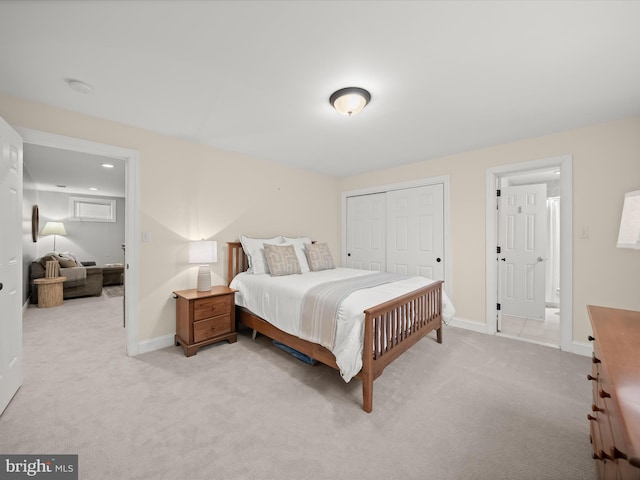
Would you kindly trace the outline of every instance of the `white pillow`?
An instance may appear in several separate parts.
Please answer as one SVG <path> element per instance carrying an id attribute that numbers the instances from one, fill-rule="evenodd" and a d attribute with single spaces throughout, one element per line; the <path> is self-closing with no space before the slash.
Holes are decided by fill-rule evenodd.
<path id="1" fill-rule="evenodd" d="M 309 266 L 304 249 L 304 244 L 311 244 L 311 239 L 307 237 L 288 237 L 284 236 L 283 238 L 285 244 L 291 244 L 294 246 L 296 255 L 297 256 L 301 271 L 301 273 L 309 272 L 310 270 Z"/>
<path id="2" fill-rule="evenodd" d="M 249 264 L 248 273 L 261 274 L 269 273 L 268 266 L 264 253 L 264 243 L 273 244 L 281 244 L 284 238 L 280 235 L 272 238 L 252 238 L 242 235 L 241 234 L 240 239 L 244 251 L 248 258 Z"/>

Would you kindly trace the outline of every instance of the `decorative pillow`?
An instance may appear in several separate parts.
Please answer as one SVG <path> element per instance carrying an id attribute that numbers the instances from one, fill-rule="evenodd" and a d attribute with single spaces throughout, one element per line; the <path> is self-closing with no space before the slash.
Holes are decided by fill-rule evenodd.
<path id="1" fill-rule="evenodd" d="M 240 239 L 244 251 L 248 258 L 249 264 L 248 273 L 261 274 L 269 273 L 268 266 L 264 254 L 264 244 L 282 244 L 282 236 L 278 236 L 271 238 L 262 239 L 258 238 L 252 238 L 242 235 L 241 234 Z"/>
<path id="2" fill-rule="evenodd" d="M 63 268 L 71 268 L 75 267 L 82 266 L 82 264 L 76 260 L 74 256 L 66 253 L 64 254 L 59 254 L 58 257 L 58 262 L 60 263 L 60 267 Z"/>
<path id="3" fill-rule="evenodd" d="M 305 251 L 310 269 L 312 271 L 318 271 L 330 269 L 334 269 L 335 265 L 329 249 L 327 243 L 321 243 L 311 244 L 305 244 Z"/>
<path id="4" fill-rule="evenodd" d="M 264 252 L 268 265 L 269 271 L 272 276 L 281 276 L 301 273 L 300 266 L 296 254 L 295 249 L 293 245 L 275 245 L 264 243 Z"/>
<path id="5" fill-rule="evenodd" d="M 309 272 L 310 270 L 304 250 L 304 244 L 311 244 L 311 239 L 307 237 L 288 237 L 284 236 L 284 244 L 291 244 L 294 246 L 297 258 L 300 265 L 301 271 L 303 273 Z"/>
<path id="6" fill-rule="evenodd" d="M 60 265 L 61 268 L 70 268 L 79 266 L 73 258 L 67 255 L 52 253 L 45 254 L 40 260 L 40 264 L 46 268 L 46 261 L 57 261 Z"/>
<path id="7" fill-rule="evenodd" d="M 76 262 L 77 266 L 83 266 L 82 262 L 80 261 L 76 255 L 71 252 L 63 252 L 63 253 L 59 255 L 62 256 L 62 257 L 74 260 Z"/>
<path id="8" fill-rule="evenodd" d="M 75 260 L 68 259 L 61 256 L 58 260 L 59 263 L 61 268 L 71 268 L 76 267 L 78 266 Z"/>

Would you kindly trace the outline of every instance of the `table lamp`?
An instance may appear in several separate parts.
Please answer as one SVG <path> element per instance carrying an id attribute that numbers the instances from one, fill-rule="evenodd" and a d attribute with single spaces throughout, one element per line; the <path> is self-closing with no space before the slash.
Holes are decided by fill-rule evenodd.
<path id="1" fill-rule="evenodd" d="M 640 190 L 629 192 L 625 194 L 617 245 L 618 248 L 623 248 L 640 249 Z"/>
<path id="2" fill-rule="evenodd" d="M 189 243 L 189 263 L 201 264 L 200 265 L 197 278 L 197 291 L 202 292 L 211 290 L 211 274 L 209 264 L 217 262 L 217 241 L 193 241 Z"/>

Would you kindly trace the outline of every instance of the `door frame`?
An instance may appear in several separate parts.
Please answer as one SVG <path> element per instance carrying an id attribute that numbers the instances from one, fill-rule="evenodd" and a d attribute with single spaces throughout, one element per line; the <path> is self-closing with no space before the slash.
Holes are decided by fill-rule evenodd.
<path id="1" fill-rule="evenodd" d="M 559 297 L 560 319 L 560 349 L 569 352 L 573 351 L 573 284 L 572 275 L 573 271 L 572 238 L 573 225 L 572 218 L 572 155 L 568 154 L 560 156 L 489 168 L 486 172 L 486 315 L 486 332 L 490 334 L 497 334 L 498 269 L 496 264 L 497 226 L 496 181 L 501 177 L 536 170 L 555 167 L 560 169 L 561 200 L 560 209 L 560 273 L 560 293 Z"/>
<path id="2" fill-rule="evenodd" d="M 347 220 L 346 216 L 347 210 L 347 197 L 381 193 L 393 190 L 397 190 L 439 184 L 443 184 L 443 213 L 444 259 L 445 263 L 444 270 L 444 290 L 451 299 L 453 296 L 453 284 L 451 276 L 451 254 L 450 231 L 450 175 L 444 175 L 442 176 L 432 177 L 391 184 L 381 185 L 355 190 L 346 191 L 341 193 L 341 257 L 342 265 L 346 265 Z"/>
<path id="3" fill-rule="evenodd" d="M 55 134 L 27 128 L 14 127 L 23 138 L 23 143 L 31 144 L 114 158 L 124 160 L 125 166 L 125 239 L 126 250 L 125 257 L 125 287 L 126 291 L 125 314 L 126 321 L 125 326 L 126 348 L 127 356 L 135 356 L 140 353 L 139 346 L 139 244 L 140 233 L 139 226 L 139 152 L 135 150 L 104 144 L 78 138 Z"/>

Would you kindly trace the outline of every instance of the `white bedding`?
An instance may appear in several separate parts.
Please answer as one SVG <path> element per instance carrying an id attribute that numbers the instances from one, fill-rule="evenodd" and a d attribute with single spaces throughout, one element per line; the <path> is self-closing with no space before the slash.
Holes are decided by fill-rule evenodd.
<path id="1" fill-rule="evenodd" d="M 237 290 L 236 297 L 236 304 L 244 307 L 283 331 L 306 340 L 300 333 L 299 316 L 302 300 L 306 291 L 317 284 L 372 273 L 372 271 L 343 268 L 326 270 L 293 275 L 274 277 L 267 274 L 259 275 L 241 273 L 232 280 L 230 287 Z M 342 378 L 347 382 L 360 371 L 362 364 L 363 328 L 364 310 L 429 284 L 434 281 L 423 277 L 409 277 L 403 280 L 357 291 L 349 295 L 339 308 L 335 346 L 332 351 L 336 359 Z M 444 319 L 448 320 L 456 312 L 443 290 L 443 300 L 442 311 Z"/>

